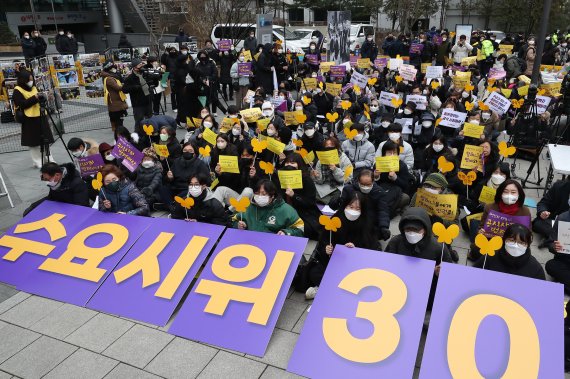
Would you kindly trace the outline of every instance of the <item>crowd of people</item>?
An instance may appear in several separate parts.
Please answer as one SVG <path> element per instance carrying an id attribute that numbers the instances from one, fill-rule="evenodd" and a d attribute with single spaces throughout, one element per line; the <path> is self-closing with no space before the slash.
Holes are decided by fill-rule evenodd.
<path id="1" fill-rule="evenodd" d="M 248 41 L 256 50 L 220 51 L 209 41 L 194 61 L 184 46 L 179 50 L 169 47 L 162 57 L 132 61 L 132 73 L 123 79 L 112 60 L 104 64 L 105 97 L 115 141 L 122 137 L 142 152 L 145 157 L 133 173 L 112 153 L 113 145 L 74 138 L 67 143 L 75 158 L 100 154 L 106 164 L 101 171 L 104 185 L 99 192 L 91 189 L 91 177 L 80 179 L 78 162 L 61 165 L 46 162 L 40 170 L 50 189 L 47 199 L 87 206 L 97 198 L 99 211 L 147 216 L 154 210 L 167 211 L 172 218 L 216 224 L 246 230 L 305 237 L 319 241 L 312 257 L 300 265 L 293 285 L 310 299 L 315 296 L 336 244 L 429 259 L 436 262 L 429 307 L 431 307 L 441 261 L 457 262 L 460 258 L 452 246 L 437 243 L 432 233 L 433 223 L 460 224 L 473 242 L 468 257 L 477 267 L 544 280 L 545 272 L 532 254 L 533 231 L 542 238 L 541 248 L 549 248 L 555 257 L 546 264 L 546 271 L 570 293 L 570 261 L 558 237 L 559 221 L 569 221 L 570 180 L 557 181 L 538 204 L 537 216 L 531 226 L 529 209 L 525 204 L 525 191 L 499 153 L 498 141 L 506 129 L 511 135 L 529 106 L 513 107 L 501 115 L 483 103 L 494 91 L 509 92 L 509 100 L 525 99 L 525 77 L 540 60 L 535 56 L 534 36 L 503 39 L 500 45 L 512 45 L 511 54 L 501 53 L 492 34 L 475 32 L 470 37 L 443 32 L 421 33 L 416 37 L 387 35 L 378 53 L 404 62 L 418 69 L 414 79 L 403 79 L 398 68 L 380 67 L 372 59 L 369 67 L 348 66 L 344 77 L 333 76 L 323 67 L 314 42 L 311 46 L 318 58 L 309 60 L 286 53 L 280 43 L 261 45 Z M 528 225 L 514 223 L 501 232 L 504 244 L 493 257 L 483 257 L 474 241 L 479 233 L 491 238 L 494 234 L 484 227 L 488 216 L 495 213 L 529 219 Z M 152 86 L 141 72 L 145 66 L 169 72 L 172 108 L 177 111 L 175 119 L 152 109 Z M 37 100 L 33 90 L 33 77 L 24 71 L 19 78 L 22 96 L 15 99 L 16 105 L 26 111 L 26 117 L 36 117 Z M 457 195 L 452 216 L 444 218 L 418 198 L 425 193 L 434 196 Z M 567 42 L 570 37 L 557 35 L 545 53 L 554 50 L 554 64 L 562 64 L 561 74 L 567 81 L 568 59 Z M 341 220 L 341 227 L 331 235 L 318 220 L 325 205 Z M 438 125 L 445 109 L 466 113 L 465 121 L 456 127 Z M 465 151 L 474 146 L 481 149 L 480 166 L 463 169 L 461 162 Z M 130 96 L 136 124 L 133 132 L 123 126 L 127 92 Z M 441 78 L 428 78 L 421 69 L 424 63 L 443 67 Z M 280 172 L 300 174 L 300 186 L 283 185 Z M 550 106 L 537 120 L 546 127 L 558 99 L 554 95 Z M 398 157 L 396 165 L 384 171 L 376 164 L 381 157 Z M 249 198 L 251 206 L 239 213 L 231 203 L 231 199 Z M 238 71 L 236 64 L 246 62 L 246 56 L 252 56 L 251 72 L 247 76 Z M 464 135 L 465 123 L 482 127 L 480 136 Z M 351 79 L 355 73 L 366 75 L 368 83 L 357 87 Z M 488 78 L 492 68 L 504 68 L 505 76 L 494 79 Z M 454 79 L 458 71 L 469 73 L 467 82 L 460 85 Z M 401 102 L 385 102 L 381 93 L 397 94 Z M 389 223 L 399 215 L 398 234 L 392 236 Z M 193 198 L 193 206 L 188 208 L 174 198 Z M 494 191 L 491 201 L 480 200 L 482 191 Z M 333 94 L 328 87 L 339 83 L 343 90 Z M 184 138 L 177 138 L 177 128 L 187 129 Z M 365 51 L 378 51 L 372 39 Z M 461 177 L 474 172 L 471 182 L 462 181 Z M 468 219 L 462 209 L 481 216 Z M 155 144 L 164 146 L 168 154 L 156 150 Z M 442 157 L 452 168 L 442 170 Z M 461 66 L 468 57 L 477 57 L 466 66 Z M 425 102 L 411 101 L 411 96 L 424 98 Z M 315 79 L 311 89 L 304 80 Z M 218 108 L 224 113 L 221 120 L 216 113 Z M 154 130 L 147 136 L 147 126 Z"/>

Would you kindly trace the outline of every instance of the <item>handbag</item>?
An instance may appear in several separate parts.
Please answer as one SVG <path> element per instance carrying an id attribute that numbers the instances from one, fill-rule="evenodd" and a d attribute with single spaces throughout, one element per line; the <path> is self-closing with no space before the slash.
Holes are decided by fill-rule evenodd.
<path id="1" fill-rule="evenodd" d="M 15 121 L 15 117 L 13 113 L 9 110 L 8 110 L 0 113 L 0 123 L 10 123 Z"/>

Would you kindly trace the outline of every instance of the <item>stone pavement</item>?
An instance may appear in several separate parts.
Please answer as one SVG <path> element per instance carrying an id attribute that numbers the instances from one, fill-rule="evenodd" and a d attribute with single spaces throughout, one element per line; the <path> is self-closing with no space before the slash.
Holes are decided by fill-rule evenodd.
<path id="1" fill-rule="evenodd" d="M 304 294 L 289 292 L 264 358 L 255 357 L 176 337 L 165 332 L 169 326 L 159 327 L 20 292 L 0 283 L 0 379 L 15 377 L 28 378 L 44 377 L 49 378 L 195 378 L 292 378 L 296 376 L 285 371 L 289 359 L 305 320 L 310 302 L 304 300 Z M 16 204 L 16 208 L 9 208 L 7 198 L 0 198 L 0 233 L 21 219 L 22 212 L 30 203 L 47 194 L 47 187 L 40 180 L 39 170 L 32 168 L 28 151 L 0 155 L 0 169 Z M 74 136 L 92 138 L 99 142 L 112 142 L 112 132 L 108 129 L 64 135 L 65 141 Z M 460 264 L 465 264 L 469 243 L 467 236 L 462 232 L 453 245 L 460 255 Z M 552 256 L 548 251 L 538 249 L 539 240 L 532 243 L 532 251 L 542 265 Z M 57 162 L 67 162 L 62 143 L 57 140 L 51 149 Z M 526 190 L 526 196 L 539 201 L 543 191 Z M 528 162 L 521 161 L 516 170 L 519 176 L 525 176 Z M 398 233 L 398 217 L 391 222 L 392 234 Z M 416 378 L 421 360 L 424 334 L 416 366 Z M 546 169 L 546 154 L 543 154 L 542 171 Z M 315 245 L 311 243 L 305 254 L 310 254 Z M 179 138 L 184 131 L 178 130 Z"/>

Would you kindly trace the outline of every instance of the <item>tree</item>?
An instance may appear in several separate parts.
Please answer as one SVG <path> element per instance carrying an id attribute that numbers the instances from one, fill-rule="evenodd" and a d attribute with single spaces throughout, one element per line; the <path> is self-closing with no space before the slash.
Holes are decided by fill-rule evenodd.
<path id="1" fill-rule="evenodd" d="M 418 19 L 423 17 L 428 18 L 435 14 L 439 9 L 439 3 L 432 0 L 385 0 L 380 3 L 380 8 L 382 12 L 389 14 L 392 19 L 397 19 L 400 31 L 406 33 L 410 31 L 413 25 Z M 395 27 L 395 22 L 392 23 Z"/>

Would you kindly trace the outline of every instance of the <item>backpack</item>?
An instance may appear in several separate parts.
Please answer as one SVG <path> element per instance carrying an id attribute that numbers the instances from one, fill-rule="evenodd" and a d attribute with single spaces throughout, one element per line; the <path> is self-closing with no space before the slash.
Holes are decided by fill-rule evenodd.
<path id="1" fill-rule="evenodd" d="M 507 77 L 512 78 L 515 72 L 520 72 L 521 74 L 525 72 L 527 67 L 526 62 L 524 59 L 519 58 L 515 55 L 513 55 L 506 60 L 503 66 L 507 74 Z"/>

